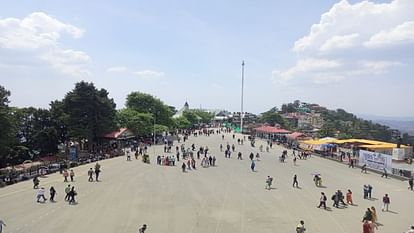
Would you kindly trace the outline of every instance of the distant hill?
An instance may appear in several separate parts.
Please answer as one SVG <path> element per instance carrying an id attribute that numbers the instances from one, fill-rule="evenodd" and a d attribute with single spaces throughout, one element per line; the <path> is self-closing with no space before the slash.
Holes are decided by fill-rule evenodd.
<path id="1" fill-rule="evenodd" d="M 402 132 L 403 133 L 407 133 L 414 136 L 414 117 L 393 117 L 375 116 L 362 114 L 358 114 L 358 116 L 364 119 L 370 120 L 374 122 L 389 126 L 391 128 L 396 129 Z"/>

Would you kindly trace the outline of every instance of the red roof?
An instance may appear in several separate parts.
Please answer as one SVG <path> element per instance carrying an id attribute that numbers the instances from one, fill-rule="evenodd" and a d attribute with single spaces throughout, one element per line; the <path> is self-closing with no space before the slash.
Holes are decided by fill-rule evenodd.
<path id="1" fill-rule="evenodd" d="M 290 133 L 290 131 L 283 129 L 278 128 L 269 126 L 262 126 L 254 129 L 256 130 L 256 131 L 268 133 Z"/>
<path id="2" fill-rule="evenodd" d="M 298 132 L 293 132 L 295 133 L 288 134 L 287 137 L 294 139 L 299 138 L 297 137 L 306 136 L 302 133 Z"/>

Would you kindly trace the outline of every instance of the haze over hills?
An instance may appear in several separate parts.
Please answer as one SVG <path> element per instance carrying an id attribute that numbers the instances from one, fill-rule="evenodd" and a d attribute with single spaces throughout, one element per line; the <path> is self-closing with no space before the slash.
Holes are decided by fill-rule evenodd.
<path id="1" fill-rule="evenodd" d="M 376 122 L 381 124 L 386 125 L 394 129 L 398 129 L 399 130 L 403 133 L 407 133 L 411 135 L 414 135 L 414 117 L 394 117 L 378 116 L 362 114 L 358 114 L 358 117 Z"/>

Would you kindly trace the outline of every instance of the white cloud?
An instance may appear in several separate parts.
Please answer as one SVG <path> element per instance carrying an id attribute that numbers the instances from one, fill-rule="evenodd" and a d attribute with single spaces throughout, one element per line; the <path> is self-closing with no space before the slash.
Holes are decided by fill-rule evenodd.
<path id="1" fill-rule="evenodd" d="M 363 44 L 367 46 L 368 47 L 376 47 L 405 43 L 414 43 L 414 21 L 409 21 L 411 22 L 405 22 L 395 27 L 388 30 L 384 30 L 372 36 L 368 41 Z"/>
<path id="2" fill-rule="evenodd" d="M 162 72 L 155 71 L 149 70 L 144 70 L 140 71 L 136 71 L 132 72 L 132 74 L 141 78 L 149 79 L 153 79 L 163 77 L 165 74 Z"/>
<path id="3" fill-rule="evenodd" d="M 34 12 L 21 19 L 15 18 L 8 18 L 0 19 L 0 60 L 3 60 L 6 65 L 12 65 L 19 66 L 23 64 L 28 67 L 38 68 L 39 65 L 51 67 L 55 70 L 69 76 L 82 76 L 89 75 L 86 65 L 90 62 L 90 58 L 85 52 L 76 50 L 63 48 L 60 40 L 62 36 L 66 35 L 76 39 L 80 38 L 85 34 L 83 30 L 73 25 L 64 23 L 53 17 L 41 12 Z M 9 55 L 15 56 L 10 59 Z"/>
<path id="4" fill-rule="evenodd" d="M 321 16 L 320 21 L 312 25 L 309 33 L 295 42 L 291 50 L 297 54 L 298 59 L 295 65 L 284 70 L 276 70 L 272 72 L 273 80 L 284 83 L 290 82 L 297 78 L 308 79 L 315 83 L 321 83 L 338 82 L 351 77 L 383 75 L 400 66 L 412 56 L 409 48 L 413 48 L 414 42 L 414 0 L 395 0 L 388 3 L 376 3 L 369 1 L 364 1 L 351 4 L 346 0 L 342 0 Z M 403 49 L 397 54 L 394 49 L 398 47 Z"/>
<path id="5" fill-rule="evenodd" d="M 107 69 L 107 72 L 116 73 L 123 73 L 128 71 L 128 68 L 124 66 L 114 66 L 116 67 L 111 67 Z"/>
<path id="6" fill-rule="evenodd" d="M 313 74 L 321 72 L 325 72 L 334 68 L 340 67 L 341 66 L 340 62 L 331 60 L 318 59 L 308 58 L 309 59 L 304 59 L 298 60 L 296 65 L 290 68 L 285 71 L 273 71 L 272 74 L 274 79 L 277 80 L 281 81 L 282 83 L 301 75 L 308 73 L 312 73 Z"/>
<path id="7" fill-rule="evenodd" d="M 113 66 L 115 67 L 111 67 L 106 70 L 109 73 L 116 74 L 120 74 L 133 76 L 138 77 L 144 79 L 157 79 L 162 77 L 166 74 L 163 72 L 151 70 L 141 70 L 137 71 L 128 67 L 124 66 Z"/>
<path id="8" fill-rule="evenodd" d="M 341 36 L 334 36 L 326 41 L 320 48 L 321 51 L 329 51 L 335 49 L 341 49 L 350 48 L 356 45 L 359 35 L 357 33 L 353 33 L 353 34 Z"/>

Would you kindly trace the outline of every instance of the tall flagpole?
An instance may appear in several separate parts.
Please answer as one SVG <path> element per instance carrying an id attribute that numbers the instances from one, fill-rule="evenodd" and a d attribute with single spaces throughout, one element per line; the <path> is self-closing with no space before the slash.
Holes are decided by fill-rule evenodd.
<path id="1" fill-rule="evenodd" d="M 240 132 L 243 133 L 243 120 L 244 116 L 243 109 L 244 86 L 244 66 L 245 64 L 243 59 L 241 66 L 242 64 L 242 72 L 241 76 L 242 78 L 241 95 L 241 107 L 240 120 L 241 118 L 240 123 Z"/>

